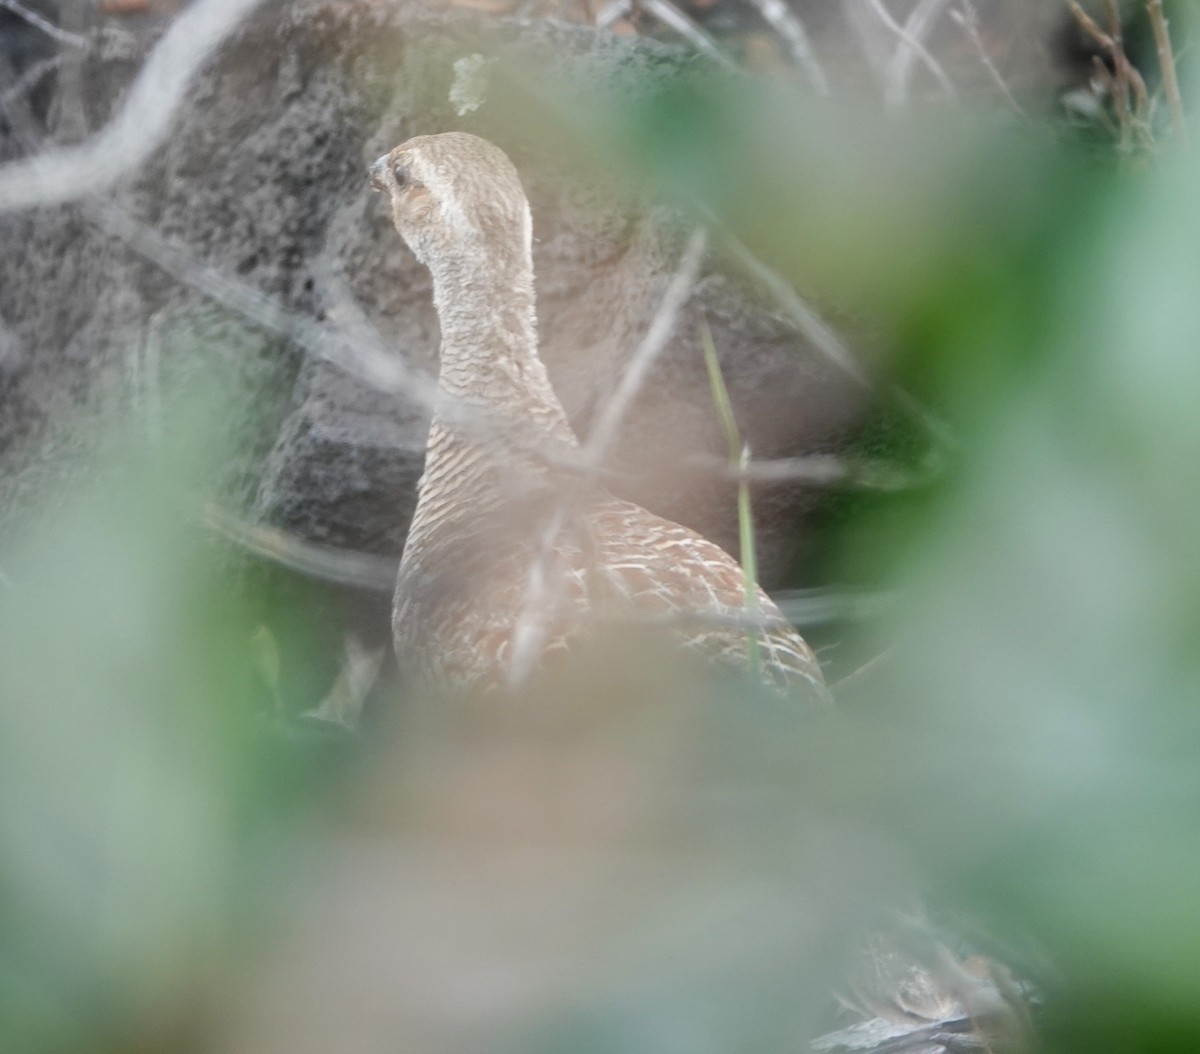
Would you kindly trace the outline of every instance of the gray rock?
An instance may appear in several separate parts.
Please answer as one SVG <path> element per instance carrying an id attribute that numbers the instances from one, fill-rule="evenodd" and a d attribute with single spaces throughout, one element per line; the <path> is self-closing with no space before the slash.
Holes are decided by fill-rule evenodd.
<path id="1" fill-rule="evenodd" d="M 572 420 L 583 434 L 652 317 L 679 250 L 679 235 L 659 212 L 613 197 L 595 181 L 544 163 L 535 146 L 495 121 L 485 105 L 460 118 L 449 101 L 456 60 L 480 51 L 538 55 L 570 66 L 572 78 L 593 78 L 597 91 L 634 92 L 648 72 L 692 62 L 683 52 L 549 23 L 498 24 L 485 37 L 481 22 L 365 4 L 269 4 L 231 40 L 190 92 L 170 137 L 147 168 L 112 196 L 145 232 L 185 254 L 172 275 L 99 226 L 86 204 L 0 217 L 0 239 L 21 249 L 0 258 L 0 503 L 6 510 L 108 418 L 150 414 L 148 428 L 168 427 L 177 390 L 209 380 L 230 407 L 226 433 L 238 441 L 218 490 L 246 519 L 280 527 L 308 541 L 379 553 L 399 553 L 420 471 L 427 416 L 417 403 L 373 388 L 334 365 L 308 358 L 295 341 L 209 295 L 224 280 L 264 295 L 301 325 L 329 328 L 349 313 L 367 320 L 399 357 L 434 371 L 438 331 L 427 278 L 402 245 L 363 176 L 368 161 L 409 135 L 461 126 L 497 138 L 521 168 L 533 206 L 543 354 Z M 697 285 L 672 341 L 619 437 L 612 463 L 629 474 L 626 495 L 734 547 L 736 535 L 732 488 L 683 465 L 699 451 L 723 452 L 698 338 L 701 315 L 710 323 L 735 406 L 757 457 L 827 449 L 859 413 L 860 393 L 800 338 L 759 291 L 714 270 Z M 154 36 L 144 26 L 117 46 L 98 47 L 84 60 L 85 116 L 94 129 L 109 117 Z M 789 522 L 804 493 L 778 486 L 759 496 L 767 579 L 785 558 L 784 533 L 769 528 Z"/>

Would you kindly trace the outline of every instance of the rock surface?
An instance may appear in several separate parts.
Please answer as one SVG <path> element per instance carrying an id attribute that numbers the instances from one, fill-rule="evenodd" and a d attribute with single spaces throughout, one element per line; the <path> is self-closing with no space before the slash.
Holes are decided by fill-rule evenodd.
<path id="1" fill-rule="evenodd" d="M 0 505 L 10 510 L 110 418 L 144 420 L 149 433 L 169 427 L 175 391 L 215 385 L 228 408 L 227 432 L 238 437 L 221 485 L 225 499 L 245 517 L 320 543 L 379 553 L 399 553 L 416 492 L 427 417 L 420 406 L 306 354 L 293 340 L 209 294 L 223 282 L 266 297 L 313 333 L 353 320 L 373 326 L 383 344 L 414 365 L 435 369 L 437 332 L 427 277 L 403 247 L 363 177 L 367 162 L 408 135 L 460 127 L 498 138 L 520 167 L 533 205 L 543 353 L 564 403 L 582 434 L 645 331 L 675 265 L 680 239 L 656 213 L 614 203 L 593 184 L 542 168 L 521 142 L 502 140 L 486 108 L 459 117 L 450 101 L 455 62 L 485 49 L 516 47 L 553 58 L 567 51 L 601 91 L 630 91 L 653 64 L 689 62 L 682 52 L 543 22 L 522 26 L 499 22 L 486 38 L 479 22 L 370 4 L 272 4 L 262 7 L 199 77 L 153 163 L 109 197 L 127 217 L 117 222 L 85 204 L 0 217 L 0 240 L 21 250 L 0 257 Z M 737 540 L 730 487 L 679 466 L 698 451 L 723 451 L 697 335 L 701 314 L 711 325 L 733 400 L 757 457 L 782 456 L 827 447 L 858 413 L 860 394 L 744 283 L 715 270 L 704 273 L 679 321 L 677 332 L 622 432 L 613 461 L 631 474 L 623 493 L 732 547 Z M 82 122 L 93 131 L 109 118 L 157 32 L 149 25 L 96 30 L 81 66 L 82 114 L 56 96 L 35 117 L 50 138 Z M 769 525 L 804 497 L 786 488 L 760 495 L 760 520 Z M 146 259 L 147 247 L 165 242 L 175 254 L 172 274 Z M 768 574 L 784 562 L 785 548 L 764 543 Z M 8 129 L 3 155 L 20 153 Z"/>

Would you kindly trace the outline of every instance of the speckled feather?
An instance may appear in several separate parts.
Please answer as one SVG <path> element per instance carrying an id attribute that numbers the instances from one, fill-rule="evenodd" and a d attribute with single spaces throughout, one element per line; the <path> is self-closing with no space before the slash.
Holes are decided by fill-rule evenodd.
<path id="1" fill-rule="evenodd" d="M 466 435 L 435 414 L 417 506 L 398 576 L 393 622 L 398 657 L 406 671 L 455 688 L 482 689 L 506 683 L 513 668 L 516 628 L 529 617 L 539 624 L 539 654 L 543 659 L 605 624 L 644 621 L 664 626 L 681 645 L 723 664 L 746 667 L 749 654 L 743 569 L 727 553 L 695 532 L 556 472 L 543 460 Z M 529 209 L 515 169 L 499 148 L 474 136 L 457 132 L 411 139 L 372 165 L 372 184 L 390 195 L 395 227 L 432 275 L 442 334 L 440 386 L 457 399 L 511 423 L 525 450 L 539 442 L 578 445 L 537 353 Z M 764 622 L 758 634 L 762 673 L 767 683 L 824 701 L 828 697 L 815 655 L 766 594 L 759 589 L 757 617 Z M 530 610 L 535 571 L 544 576 L 541 604 Z"/>

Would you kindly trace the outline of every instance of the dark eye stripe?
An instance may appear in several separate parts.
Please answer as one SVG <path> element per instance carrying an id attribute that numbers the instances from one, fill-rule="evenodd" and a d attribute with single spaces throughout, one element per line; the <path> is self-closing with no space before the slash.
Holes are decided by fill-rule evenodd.
<path id="1" fill-rule="evenodd" d="M 408 173 L 402 164 L 398 162 L 394 168 L 394 175 L 398 186 L 403 187 L 407 185 L 409 181 Z"/>

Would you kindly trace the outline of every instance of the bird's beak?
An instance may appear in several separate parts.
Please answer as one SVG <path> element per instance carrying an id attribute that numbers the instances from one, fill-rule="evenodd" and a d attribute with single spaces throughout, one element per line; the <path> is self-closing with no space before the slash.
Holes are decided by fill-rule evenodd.
<path id="1" fill-rule="evenodd" d="M 370 165 L 369 172 L 369 178 L 371 189 L 382 192 L 387 190 L 387 186 L 385 178 L 389 159 L 389 155 L 383 155 Z"/>

